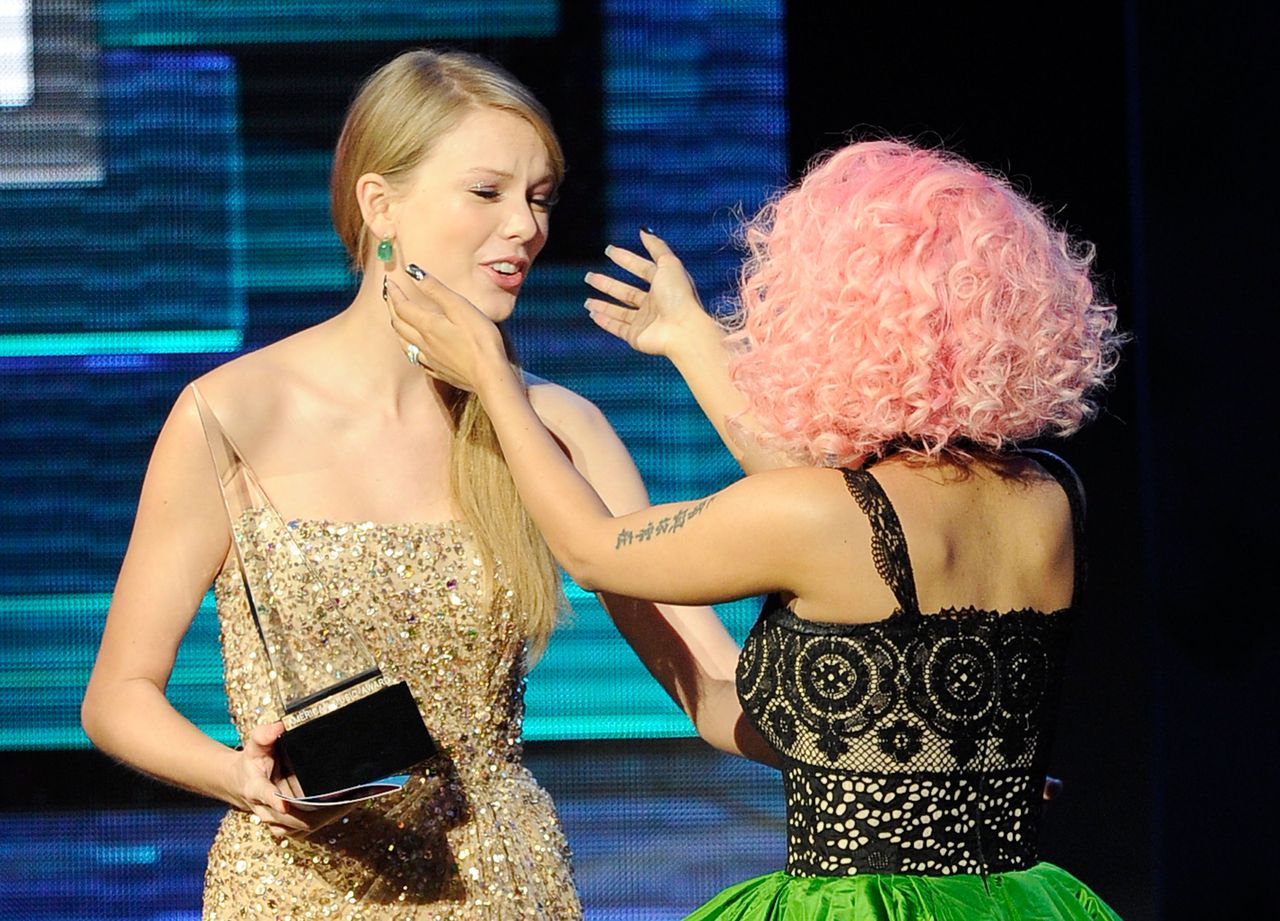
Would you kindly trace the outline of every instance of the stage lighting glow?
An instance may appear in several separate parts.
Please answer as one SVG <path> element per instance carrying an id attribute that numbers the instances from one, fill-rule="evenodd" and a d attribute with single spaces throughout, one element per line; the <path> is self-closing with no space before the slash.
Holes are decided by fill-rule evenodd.
<path id="1" fill-rule="evenodd" d="M 24 106 L 30 103 L 33 94 L 34 78 L 33 42 L 30 0 L 3 0 L 0 4 L 0 106 L 9 107 Z"/>

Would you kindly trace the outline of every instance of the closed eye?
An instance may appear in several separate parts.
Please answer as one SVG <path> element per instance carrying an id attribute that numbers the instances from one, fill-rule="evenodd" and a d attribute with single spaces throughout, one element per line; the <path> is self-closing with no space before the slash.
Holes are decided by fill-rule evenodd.
<path id="1" fill-rule="evenodd" d="M 559 203 L 560 199 L 557 192 L 545 195 L 533 195 L 528 198 L 529 203 L 534 207 L 544 211 L 549 211 Z M 492 187 L 479 186 L 468 189 L 473 194 L 484 201 L 495 201 L 500 200 L 503 194 L 502 190 Z"/>

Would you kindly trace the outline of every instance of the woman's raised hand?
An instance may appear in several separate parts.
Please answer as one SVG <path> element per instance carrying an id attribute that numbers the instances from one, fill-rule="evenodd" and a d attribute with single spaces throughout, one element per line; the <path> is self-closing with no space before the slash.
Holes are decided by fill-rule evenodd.
<path id="1" fill-rule="evenodd" d="M 646 257 L 617 246 L 609 246 L 605 252 L 609 259 L 626 272 L 639 279 L 643 284 L 637 285 L 600 273 L 587 273 L 586 283 L 613 301 L 592 297 L 584 303 L 596 324 L 640 352 L 672 358 L 683 344 L 693 338 L 690 332 L 695 326 L 709 321 L 692 280 L 680 260 L 660 237 L 642 228 L 640 240 L 650 256 Z"/>
<path id="2" fill-rule="evenodd" d="M 484 373 L 499 368 L 509 369 L 501 336 L 495 324 L 464 297 L 415 266 L 409 265 L 403 278 L 387 277 L 386 292 L 392 325 L 411 361 L 417 363 L 431 376 L 459 389 L 475 390 Z"/>

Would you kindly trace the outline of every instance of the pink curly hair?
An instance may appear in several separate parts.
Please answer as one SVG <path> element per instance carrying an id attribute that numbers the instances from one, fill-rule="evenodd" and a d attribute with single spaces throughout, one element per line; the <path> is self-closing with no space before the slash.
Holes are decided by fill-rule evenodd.
<path id="1" fill-rule="evenodd" d="M 1076 247 L 1010 186 L 957 157 L 892 141 L 852 143 L 813 166 L 798 186 L 771 202 L 744 228 L 748 257 L 741 274 L 739 305 L 730 336 L 732 378 L 770 441 L 816 465 L 852 465 L 899 447 L 928 455 L 979 448 L 998 450 L 1042 434 L 1071 434 L 1097 412 L 1089 394 L 1105 384 L 1116 363 L 1120 339 L 1113 305 L 1096 303 L 1090 272 L 1092 247 Z"/>

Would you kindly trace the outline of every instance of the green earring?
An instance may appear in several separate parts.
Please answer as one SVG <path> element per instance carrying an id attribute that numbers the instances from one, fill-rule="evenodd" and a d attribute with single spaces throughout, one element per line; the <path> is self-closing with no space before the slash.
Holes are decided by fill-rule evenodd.
<path id="1" fill-rule="evenodd" d="M 391 238 L 387 236 L 382 237 L 377 246 L 376 255 L 379 260 L 385 262 L 390 262 L 393 257 L 393 250 Z"/>

